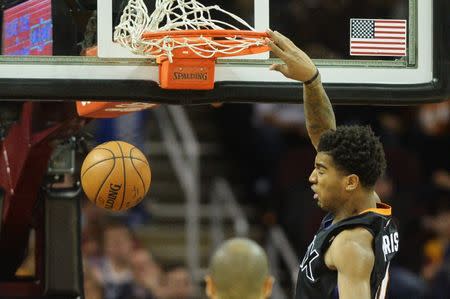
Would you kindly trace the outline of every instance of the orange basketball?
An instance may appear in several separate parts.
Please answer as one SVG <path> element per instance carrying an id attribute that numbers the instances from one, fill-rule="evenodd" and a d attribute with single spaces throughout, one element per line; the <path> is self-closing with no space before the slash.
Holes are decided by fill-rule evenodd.
<path id="1" fill-rule="evenodd" d="M 122 211 L 130 208 L 140 203 L 148 192 L 151 180 L 151 172 L 148 161 L 143 153 L 138 149 L 132 145 L 121 141 L 111 141 L 100 145 L 95 148 L 88 154 L 83 163 L 81 170 L 81 181 L 83 189 L 88 198 L 98 206 L 109 210 L 118 211 Z"/>

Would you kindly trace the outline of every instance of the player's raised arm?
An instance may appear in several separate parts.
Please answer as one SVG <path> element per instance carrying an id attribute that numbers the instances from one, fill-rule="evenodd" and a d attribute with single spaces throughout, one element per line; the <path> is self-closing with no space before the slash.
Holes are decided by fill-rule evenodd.
<path id="1" fill-rule="evenodd" d="M 373 236 L 366 229 L 360 228 L 344 231 L 337 236 L 330 247 L 326 255 L 325 260 L 328 267 L 336 269 L 338 273 L 338 290 L 340 299 L 371 299 L 370 279 L 375 260 L 374 252 L 372 248 Z"/>
<path id="2" fill-rule="evenodd" d="M 275 64 L 270 67 L 273 70 L 279 71 L 287 77 L 304 83 L 304 109 L 306 117 L 306 125 L 308 133 L 314 147 L 317 149 L 320 137 L 323 133 L 329 130 L 336 130 L 336 125 L 335 116 L 329 99 L 322 85 L 320 75 L 316 67 L 308 55 L 301 50 L 291 41 L 280 33 L 268 30 L 271 39 L 268 44 L 274 54 L 282 60 L 285 64 Z"/>

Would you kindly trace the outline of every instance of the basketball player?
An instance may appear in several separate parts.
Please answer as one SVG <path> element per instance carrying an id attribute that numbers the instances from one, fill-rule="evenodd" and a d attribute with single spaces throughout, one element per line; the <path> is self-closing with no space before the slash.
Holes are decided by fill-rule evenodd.
<path id="1" fill-rule="evenodd" d="M 348 126 L 336 127 L 335 115 L 328 97 L 323 88 L 319 72 L 309 57 L 281 33 L 268 31 L 271 38 L 268 42 L 271 49 L 284 63 L 272 65 L 271 69 L 280 72 L 289 78 L 303 82 L 304 92 L 304 108 L 308 134 L 317 152 L 314 168 L 309 179 L 318 206 L 329 213 L 323 220 L 321 225 L 300 265 L 296 293 L 296 299 L 328 298 L 355 299 L 385 298 L 388 279 L 389 263 L 398 250 L 398 232 L 391 218 L 391 208 L 381 202 L 374 190 L 375 183 L 385 170 L 386 164 L 382 146 L 369 127 L 359 126 Z"/>
<path id="2" fill-rule="evenodd" d="M 209 272 L 205 279 L 206 283 L 206 294 L 211 299 L 265 299 L 270 297 L 274 279 L 269 275 L 268 262 L 267 257 L 263 249 L 256 243 L 248 239 L 236 238 L 225 242 L 215 253 L 210 261 Z"/>

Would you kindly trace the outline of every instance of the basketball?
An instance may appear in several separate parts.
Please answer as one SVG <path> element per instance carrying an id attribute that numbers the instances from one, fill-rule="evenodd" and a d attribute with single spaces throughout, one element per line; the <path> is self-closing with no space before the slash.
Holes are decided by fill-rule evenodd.
<path id="1" fill-rule="evenodd" d="M 111 141 L 100 145 L 93 149 L 86 157 L 82 165 L 81 172 L 81 181 L 82 187 L 88 199 L 98 206 L 105 209 L 115 211 L 121 211 L 126 210 L 140 203 L 148 192 L 151 180 L 151 172 L 149 164 L 144 154 L 137 148 L 130 144 L 120 141 Z"/>

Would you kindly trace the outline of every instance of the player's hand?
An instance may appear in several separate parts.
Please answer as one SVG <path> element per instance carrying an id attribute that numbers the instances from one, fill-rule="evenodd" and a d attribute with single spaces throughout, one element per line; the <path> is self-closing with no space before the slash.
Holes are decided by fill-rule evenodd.
<path id="1" fill-rule="evenodd" d="M 270 37 L 270 38 L 267 42 L 273 53 L 285 63 L 283 64 L 273 64 L 270 68 L 271 70 L 275 70 L 280 72 L 287 77 L 296 80 L 304 82 L 313 78 L 317 71 L 317 68 L 307 54 L 300 49 L 289 39 L 277 31 L 266 30 Z"/>

